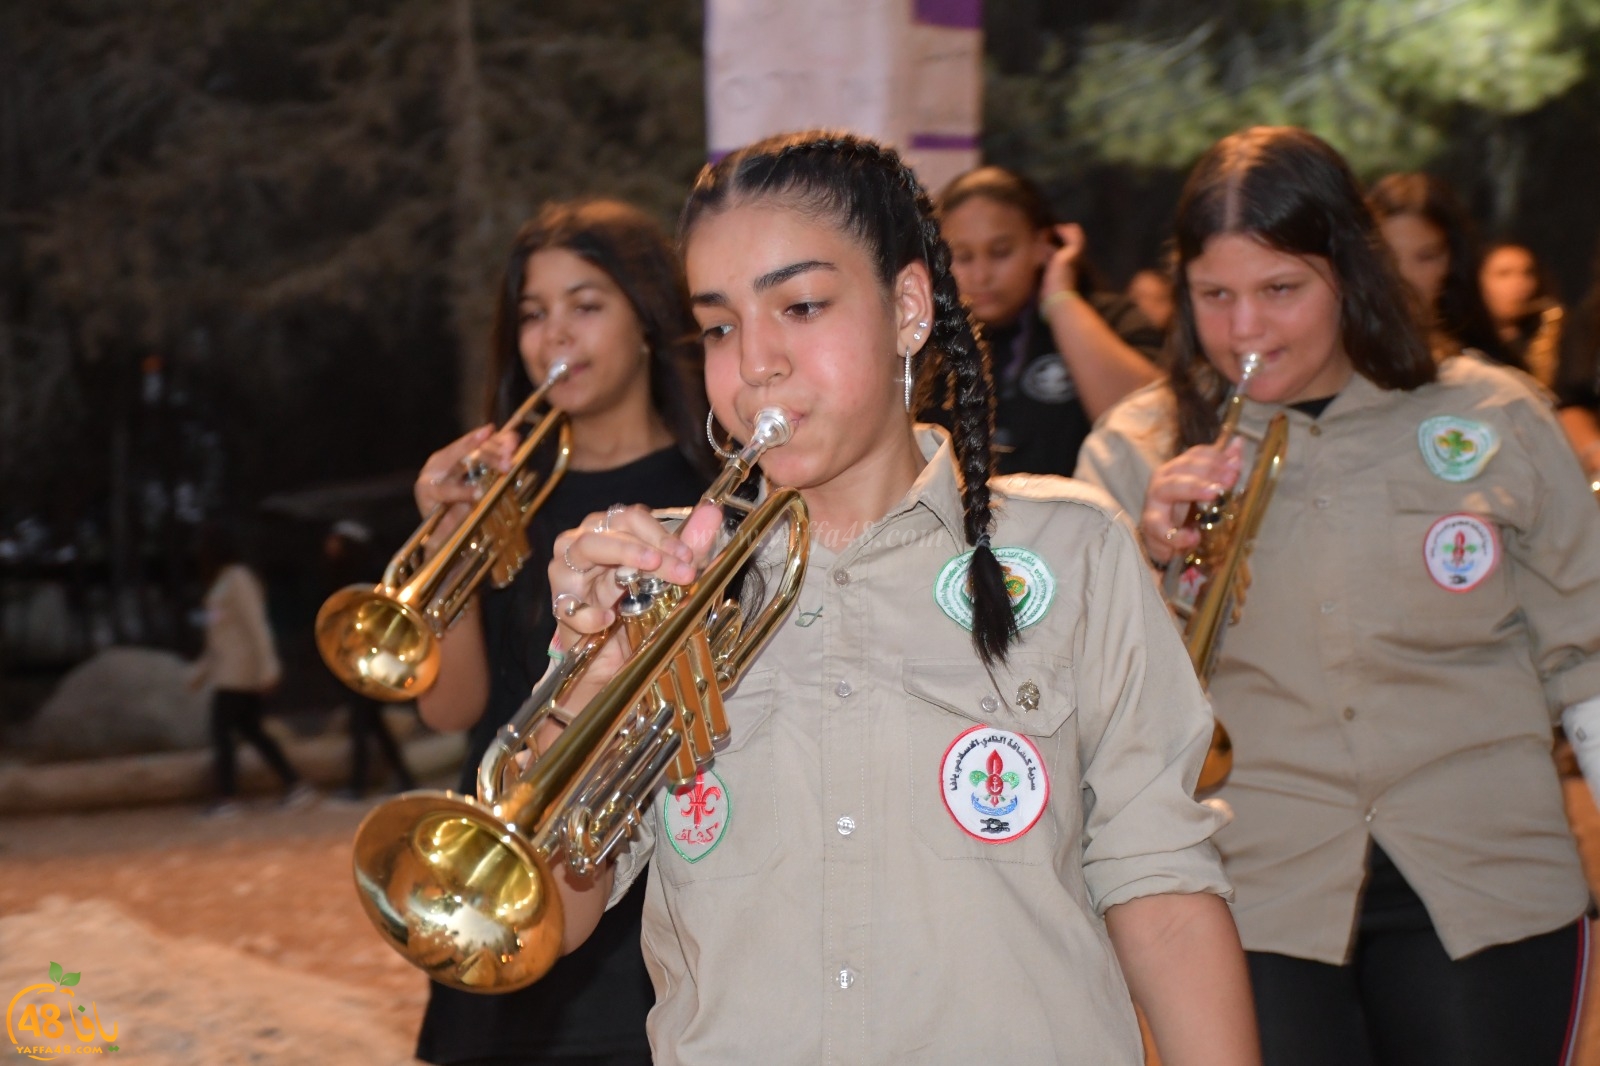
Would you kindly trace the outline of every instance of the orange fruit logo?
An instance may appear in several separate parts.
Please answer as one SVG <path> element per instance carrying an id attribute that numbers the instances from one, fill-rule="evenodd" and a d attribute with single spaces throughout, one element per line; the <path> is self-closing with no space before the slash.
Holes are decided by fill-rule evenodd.
<path id="1" fill-rule="evenodd" d="M 49 981 L 24 987 L 11 998 L 6 1014 L 7 1032 L 17 1054 L 39 1061 L 50 1061 L 70 1055 L 98 1055 L 117 1052 L 118 1025 L 111 1024 L 108 1032 L 93 1001 L 87 1006 L 76 1003 L 75 988 L 82 974 L 66 972 L 58 963 L 50 962 Z"/>

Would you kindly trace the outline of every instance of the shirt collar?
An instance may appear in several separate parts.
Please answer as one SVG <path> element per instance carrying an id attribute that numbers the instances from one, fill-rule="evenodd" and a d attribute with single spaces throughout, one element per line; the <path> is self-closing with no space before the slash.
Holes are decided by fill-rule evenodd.
<path id="1" fill-rule="evenodd" d="M 946 430 L 934 425 L 918 424 L 914 430 L 917 445 L 926 463 L 905 497 L 885 517 L 889 519 L 920 509 L 932 514 L 958 544 L 965 544 L 965 519 L 962 503 L 962 483 L 957 469 L 952 440 Z"/>
<path id="2" fill-rule="evenodd" d="M 1317 419 L 1313 419 L 1307 414 L 1279 404 L 1266 404 L 1247 399 L 1242 421 L 1251 430 L 1263 428 L 1273 416 L 1281 411 L 1288 413 L 1291 418 L 1324 423 L 1380 404 L 1390 397 L 1391 390 L 1384 390 L 1359 373 L 1352 373 L 1349 380 Z"/>

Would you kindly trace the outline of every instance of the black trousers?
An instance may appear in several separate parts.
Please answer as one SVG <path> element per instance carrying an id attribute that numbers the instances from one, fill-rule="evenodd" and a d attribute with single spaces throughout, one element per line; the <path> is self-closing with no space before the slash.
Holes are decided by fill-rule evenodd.
<path id="1" fill-rule="evenodd" d="M 1337 966 L 1270 953 L 1247 953 L 1266 1066 L 1565 1066 L 1575 1037 L 1588 945 L 1586 920 L 1514 943 L 1494 946 L 1457 961 L 1449 958 L 1422 903 L 1389 858 L 1374 844 L 1358 928 L 1356 949 L 1349 965 Z"/>
<path id="2" fill-rule="evenodd" d="M 394 771 L 399 786 L 403 791 L 416 788 L 416 782 L 405 764 L 399 746 L 384 721 L 381 704 L 377 701 L 353 696 L 349 703 L 349 730 L 351 750 L 351 773 L 348 790 L 355 796 L 361 795 L 367 784 L 369 772 L 369 745 L 376 744 L 379 752 Z"/>
<path id="3" fill-rule="evenodd" d="M 219 796 L 226 799 L 237 795 L 235 735 L 254 746 L 263 759 L 283 781 L 286 787 L 291 787 L 300 780 L 280 747 L 262 728 L 263 702 L 261 693 L 219 689 L 214 691 L 211 706 L 211 735 L 216 779 Z"/>

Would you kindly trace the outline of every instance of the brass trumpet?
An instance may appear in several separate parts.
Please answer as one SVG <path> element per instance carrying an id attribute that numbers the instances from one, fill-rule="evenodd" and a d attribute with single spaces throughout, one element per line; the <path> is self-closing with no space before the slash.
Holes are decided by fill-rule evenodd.
<path id="1" fill-rule="evenodd" d="M 809 544 L 809 514 L 797 490 L 775 490 L 756 508 L 732 495 L 766 449 L 786 443 L 792 431 L 781 411 L 762 410 L 750 443 L 732 458 L 701 500 L 745 512 L 738 530 L 690 587 L 671 586 L 656 578 L 618 571 L 624 591 L 615 625 L 583 642 L 554 667 L 497 737 L 479 766 L 477 800 L 445 792 L 411 792 L 375 808 L 358 828 L 353 859 L 356 885 L 364 910 L 390 944 L 433 979 L 469 991 L 505 993 L 541 978 L 559 956 L 564 912 L 551 873 L 558 858 L 580 876 L 590 876 L 637 824 L 663 776 L 675 787 L 691 783 L 730 732 L 721 701 L 791 607 L 803 579 Z M 573 719 L 549 749 L 508 782 L 523 747 L 549 717 L 565 718 L 559 706 L 600 650 L 620 629 L 635 649 L 627 663 Z M 728 589 L 770 531 L 784 519 L 788 525 L 787 557 L 777 590 L 750 622 Z"/>
<path id="2" fill-rule="evenodd" d="M 1281 412 L 1270 421 L 1244 488 L 1226 492 L 1204 506 L 1193 506 L 1185 525 L 1196 525 L 1202 537 L 1198 546 L 1169 562 L 1163 580 L 1164 595 L 1173 610 L 1184 622 L 1184 642 L 1203 688 L 1215 669 L 1225 627 L 1236 621 L 1249 583 L 1247 561 L 1285 459 L 1288 434 L 1287 419 Z M 1231 738 L 1219 719 L 1196 789 L 1202 793 L 1220 787 L 1231 771 L 1233 759 Z M 1228 397 L 1216 446 L 1225 447 L 1236 434 L 1248 384 L 1260 366 L 1260 356 L 1252 352 L 1243 359 L 1240 378 Z"/>
<path id="3" fill-rule="evenodd" d="M 546 410 L 515 451 L 509 471 L 501 475 L 472 457 L 466 463 L 466 481 L 481 490 L 481 497 L 459 527 L 428 558 L 429 541 L 447 508 L 435 507 L 392 558 L 377 586 L 353 585 L 337 591 L 323 603 L 314 626 L 319 653 L 333 673 L 354 692 L 382 701 L 395 702 L 411 699 L 432 687 L 439 669 L 438 641 L 460 616 L 479 584 L 487 578 L 496 589 L 510 585 L 529 555 L 525 528 L 567 469 L 571 448 L 571 431 L 564 411 Z M 530 422 L 549 390 L 567 374 L 568 366 L 563 361 L 552 367 L 542 384 L 519 407 L 501 429 L 519 427 Z M 543 477 L 531 467 L 536 451 L 552 431 L 557 433 L 557 452 L 553 468 Z"/>

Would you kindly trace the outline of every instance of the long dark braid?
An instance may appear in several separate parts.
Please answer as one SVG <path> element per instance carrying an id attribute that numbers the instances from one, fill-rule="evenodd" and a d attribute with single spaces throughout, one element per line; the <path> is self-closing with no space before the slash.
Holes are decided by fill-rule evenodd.
<path id="1" fill-rule="evenodd" d="M 954 400 L 952 442 L 961 475 L 965 542 L 974 547 L 970 568 L 974 646 L 985 664 L 1003 661 L 1018 632 L 1000 564 L 990 546 L 992 449 L 994 401 L 989 368 L 979 336 L 960 301 L 947 245 L 942 237 L 930 197 L 896 152 L 871 140 L 842 132 L 810 131 L 769 138 L 740 150 L 702 171 L 680 217 L 679 237 L 683 244 L 702 214 L 769 196 L 789 201 L 809 212 L 830 215 L 867 249 L 886 288 L 907 265 L 920 260 L 929 268 L 935 313 L 924 355 L 939 362 L 920 374 L 925 383 L 936 373 L 947 377 Z"/>

